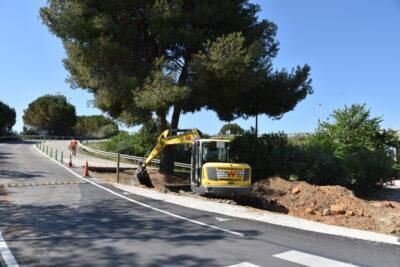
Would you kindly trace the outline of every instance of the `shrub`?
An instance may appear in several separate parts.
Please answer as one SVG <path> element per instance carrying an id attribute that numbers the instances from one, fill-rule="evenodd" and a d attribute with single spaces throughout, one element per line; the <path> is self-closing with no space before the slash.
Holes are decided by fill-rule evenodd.
<path id="1" fill-rule="evenodd" d="M 344 160 L 348 177 L 351 179 L 351 188 L 357 192 L 363 194 L 367 193 L 374 189 L 378 183 L 387 181 L 393 176 L 394 172 L 394 164 L 393 160 L 389 157 L 386 151 L 382 150 L 368 151 L 370 150 L 363 150 L 351 155 L 346 157 Z"/>
<path id="2" fill-rule="evenodd" d="M 291 171 L 301 180 L 307 181 L 308 183 L 322 185 L 345 185 L 349 183 L 345 178 L 345 174 L 343 165 L 340 159 L 335 156 L 328 150 L 320 144 L 305 144 L 294 148 L 296 151 L 295 157 L 292 157 L 293 165 Z"/>
<path id="3" fill-rule="evenodd" d="M 256 136 L 254 130 L 247 131 L 241 136 L 234 139 L 231 145 L 231 151 L 232 159 L 236 162 L 241 162 L 248 163 L 253 169 L 253 177 L 256 179 L 264 178 L 269 176 L 280 175 L 283 177 L 289 177 L 291 173 L 290 169 L 291 161 L 294 151 L 288 143 L 287 137 L 283 133 L 269 134 L 265 134 L 258 138 Z"/>
<path id="4" fill-rule="evenodd" d="M 140 135 L 137 133 L 130 134 L 126 132 L 120 132 L 120 133 L 104 143 L 104 147 L 107 151 L 112 152 L 117 152 L 125 154 L 140 156 L 144 156 L 147 152 L 147 151 L 141 139 L 140 140 Z"/>
<path id="5" fill-rule="evenodd" d="M 330 184 L 344 184 L 343 173 L 344 173 L 342 165 L 339 159 L 329 152 L 329 148 L 325 147 L 321 144 L 315 144 L 305 143 L 300 145 L 289 142 L 287 136 L 282 133 L 265 134 L 256 139 L 255 133 L 251 131 L 241 136 L 234 139 L 231 146 L 231 151 L 234 161 L 247 163 L 253 168 L 253 179 L 255 180 L 273 176 L 279 176 L 286 179 L 293 178 L 306 181 L 310 183 L 323 185 Z"/>

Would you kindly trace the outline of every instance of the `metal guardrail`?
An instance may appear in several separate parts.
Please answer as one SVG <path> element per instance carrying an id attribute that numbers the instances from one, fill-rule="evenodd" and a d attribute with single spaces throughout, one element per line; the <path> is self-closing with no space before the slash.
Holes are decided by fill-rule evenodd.
<path id="1" fill-rule="evenodd" d="M 118 157 L 118 153 L 108 152 L 96 149 L 94 149 L 84 145 L 80 142 L 78 142 L 80 148 L 90 153 L 109 157 L 113 157 L 117 158 Z M 124 154 L 120 154 L 120 158 L 125 159 L 131 160 L 139 162 L 142 162 L 146 159 L 143 157 L 135 156 Z M 182 168 L 191 169 L 191 165 L 186 163 L 174 162 L 174 166 Z M 160 164 L 160 160 L 156 159 L 155 159 L 151 161 L 151 163 L 156 164 Z"/>

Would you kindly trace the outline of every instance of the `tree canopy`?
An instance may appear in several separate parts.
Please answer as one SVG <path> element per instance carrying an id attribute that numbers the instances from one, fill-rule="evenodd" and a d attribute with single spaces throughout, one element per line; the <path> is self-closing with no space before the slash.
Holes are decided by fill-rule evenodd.
<path id="1" fill-rule="evenodd" d="M 311 143 L 322 147 L 331 153 L 342 161 L 345 172 L 343 183 L 349 185 L 358 192 L 363 193 L 370 191 L 377 183 L 386 181 L 395 175 L 394 149 L 398 147 L 399 141 L 395 131 L 382 129 L 381 125 L 382 117 L 372 117 L 370 111 L 365 105 L 354 104 L 349 107 L 347 105 L 342 109 L 334 110 L 330 118 L 333 121 L 328 121 L 321 123 L 314 136 L 311 137 Z"/>
<path id="2" fill-rule="evenodd" d="M 16 114 L 15 109 L 14 109 L 10 107 L 6 104 L 0 101 L 0 136 L 3 136 L 11 133 L 12 129 L 12 128 L 16 122 Z"/>
<path id="3" fill-rule="evenodd" d="M 44 95 L 31 102 L 26 110 L 24 110 L 23 120 L 25 125 L 32 128 L 37 132 L 39 132 L 54 135 L 69 135 L 73 134 L 73 128 L 77 121 L 75 107 L 67 101 L 66 97 L 61 95 Z"/>
<path id="4" fill-rule="evenodd" d="M 203 108 L 215 111 L 220 119 L 229 121 L 236 118 L 263 114 L 278 119 L 286 112 L 293 109 L 296 104 L 312 92 L 309 65 L 297 66 L 291 71 L 273 69 L 272 62 L 278 51 L 278 43 L 276 39 L 277 25 L 266 19 L 259 19 L 257 15 L 261 7 L 246 0 L 184 0 L 130 0 L 125 1 L 103 0 L 48 0 L 48 5 L 40 9 L 40 16 L 52 33 L 62 39 L 66 52 L 64 65 L 70 74 L 68 80 L 72 87 L 85 89 L 94 94 L 95 106 L 127 124 L 141 124 L 150 120 L 155 114 L 160 132 L 168 127 L 177 128 L 181 113 L 198 111 Z M 167 122 L 167 114 L 172 111 L 171 121 Z"/>
<path id="5" fill-rule="evenodd" d="M 230 120 L 237 117 L 261 114 L 277 117 L 290 110 L 311 91 L 308 66 L 297 67 L 291 72 L 284 70 L 272 70 L 272 60 L 278 52 L 278 43 L 275 38 L 277 28 L 275 24 L 265 19 L 260 21 L 257 16 L 260 7 L 245 0 L 198 1 L 166 0 L 134 0 L 129 1 L 93 0 L 48 0 L 48 6 L 41 8 L 40 14 L 44 22 L 52 32 L 62 39 L 67 53 L 64 64 L 70 74 L 69 81 L 72 86 L 88 90 L 94 94 L 96 106 L 113 116 L 129 123 L 141 123 L 150 119 L 153 111 L 159 116 L 164 127 L 166 126 L 165 117 L 170 108 L 175 107 L 170 126 L 177 127 L 181 112 L 195 111 L 204 108 L 215 110 L 221 119 Z"/>
<path id="6" fill-rule="evenodd" d="M 75 135 L 91 137 L 99 137 L 104 138 L 112 136 L 118 134 L 118 124 L 111 119 L 106 117 L 102 115 L 93 115 L 89 116 L 77 116 L 77 122 L 74 128 Z"/>
<path id="7" fill-rule="evenodd" d="M 219 132 L 221 134 L 226 134 L 229 130 L 229 133 L 235 135 L 240 135 L 245 133 L 244 129 L 237 124 L 235 123 L 229 123 L 222 126 Z"/>
<path id="8" fill-rule="evenodd" d="M 334 144 L 336 153 L 339 156 L 353 154 L 361 150 L 366 150 L 371 151 L 380 149 L 385 150 L 396 147 L 398 143 L 398 138 L 395 131 L 389 130 L 381 129 L 382 117 L 372 117 L 370 111 L 365 105 L 355 104 L 350 106 L 346 106 L 342 109 L 334 110 L 330 117 L 331 121 L 321 122 L 314 137 L 317 140 Z"/>

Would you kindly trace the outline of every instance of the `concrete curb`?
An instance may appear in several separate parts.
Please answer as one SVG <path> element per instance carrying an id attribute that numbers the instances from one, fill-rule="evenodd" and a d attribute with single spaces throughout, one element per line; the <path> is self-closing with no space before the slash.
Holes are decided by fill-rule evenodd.
<path id="1" fill-rule="evenodd" d="M 400 245 L 398 237 L 389 235 L 338 226 L 330 225 L 295 217 L 288 215 L 275 213 L 248 207 L 234 205 L 201 199 L 194 198 L 186 196 L 182 196 L 162 193 L 152 190 L 133 186 L 117 184 L 113 184 L 113 186 L 122 190 L 142 196 L 194 209 L 221 214 L 223 215 L 245 219 L 256 221 L 308 231 L 363 240 L 398 245 Z"/>
<path id="2" fill-rule="evenodd" d="M 270 212 L 247 207 L 232 205 L 229 204 L 183 196 L 162 193 L 152 190 L 133 186 L 111 183 L 116 188 L 145 197 L 162 201 L 194 209 L 221 214 L 228 216 L 262 222 L 270 224 L 293 228 L 308 231 L 356 239 L 396 245 L 400 245 L 400 238 L 394 236 L 354 229 L 315 222 L 287 215 Z M 89 181 L 72 171 L 65 166 L 51 158 L 41 151 L 34 145 L 34 149 L 47 157 L 51 160 L 65 168 L 84 181 Z M 91 181 L 89 183 L 95 183 Z"/>

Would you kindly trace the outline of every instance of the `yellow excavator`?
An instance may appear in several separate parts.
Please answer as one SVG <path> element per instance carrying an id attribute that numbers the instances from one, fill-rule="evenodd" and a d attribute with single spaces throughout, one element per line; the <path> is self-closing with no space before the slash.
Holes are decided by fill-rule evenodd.
<path id="1" fill-rule="evenodd" d="M 196 129 L 177 129 L 175 130 L 166 130 L 160 134 L 154 147 L 150 153 L 137 169 L 136 176 L 140 183 L 149 187 L 153 186 L 146 167 L 166 146 L 171 145 L 183 144 L 192 146 L 191 167 L 190 179 L 192 191 L 204 195 L 233 196 L 245 195 L 251 192 L 251 168 L 248 164 L 238 163 L 230 163 L 230 157 L 229 152 L 230 148 L 230 144 L 228 140 L 211 139 L 202 139 L 200 131 Z"/>

